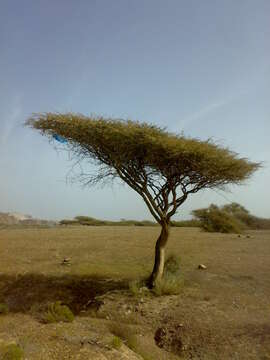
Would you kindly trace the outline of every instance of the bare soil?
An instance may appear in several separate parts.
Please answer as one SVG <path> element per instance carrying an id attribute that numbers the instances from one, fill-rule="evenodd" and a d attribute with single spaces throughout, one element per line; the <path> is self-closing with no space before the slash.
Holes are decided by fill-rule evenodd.
<path id="1" fill-rule="evenodd" d="M 23 348 L 26 359 L 143 359 L 147 360 L 192 359 L 254 359 L 270 360 L 270 231 L 251 231 L 243 235 L 207 234 L 195 228 L 173 228 L 166 252 L 180 255 L 182 262 L 181 270 L 185 280 L 185 286 L 179 295 L 157 297 L 145 291 L 132 296 L 128 286 L 130 280 L 149 274 L 153 263 L 154 244 L 159 232 L 157 227 L 74 227 L 43 229 L 0 229 L 0 303 L 8 304 L 9 314 L 0 314 L 0 344 L 14 341 Z M 69 306 L 75 314 L 75 320 L 71 323 L 43 324 L 40 316 L 46 305 L 58 300 Z M 113 344 L 113 336 L 121 338 L 123 343 L 117 350 Z M 206 264 L 207 270 L 198 270 L 198 264 Z M 69 265 L 62 265 L 63 258 L 70 258 Z"/>

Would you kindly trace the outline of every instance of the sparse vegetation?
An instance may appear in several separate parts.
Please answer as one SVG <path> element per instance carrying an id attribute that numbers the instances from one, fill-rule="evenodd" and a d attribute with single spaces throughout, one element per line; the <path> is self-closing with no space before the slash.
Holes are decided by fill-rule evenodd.
<path id="1" fill-rule="evenodd" d="M 179 294 L 182 290 L 184 286 L 184 279 L 181 273 L 180 261 L 180 257 L 172 253 L 167 259 L 164 266 L 164 274 L 163 278 L 157 281 L 153 291 L 156 296 L 169 295 L 174 295 Z"/>
<path id="2" fill-rule="evenodd" d="M 169 256 L 163 273 L 178 271 L 185 281 L 183 290 L 179 296 L 154 296 L 153 292 L 146 290 L 137 297 L 130 296 L 128 282 L 139 277 L 145 279 L 151 270 L 152 249 L 159 230 L 155 227 L 82 227 L 57 227 L 48 229 L 1 229 L 1 244 L 4 251 L 0 251 L 0 276 L 1 302 L 9 305 L 9 313 L 0 317 L 0 332 L 5 339 L 14 339 L 23 349 L 27 359 L 39 359 L 40 349 L 44 349 L 44 358 L 49 359 L 53 358 L 66 359 L 72 354 L 79 357 L 80 348 L 87 350 L 85 356 L 91 359 L 91 352 L 96 345 L 78 346 L 85 339 L 101 339 L 102 345 L 111 345 L 112 336 L 108 329 L 108 323 L 113 322 L 123 327 L 122 337 L 128 332 L 129 343 L 121 338 L 123 343 L 129 346 L 146 359 L 177 360 L 177 355 L 155 345 L 154 334 L 159 327 L 166 327 L 170 336 L 170 330 L 178 326 L 178 340 L 183 342 L 183 360 L 187 357 L 211 359 L 234 359 L 236 351 L 240 358 L 254 360 L 266 357 L 270 350 L 269 325 L 267 321 L 267 306 L 270 296 L 268 273 L 270 250 L 269 231 L 249 231 L 240 238 L 234 234 L 210 233 L 202 232 L 197 228 L 171 228 L 171 239 L 168 251 L 176 256 Z M 59 300 L 68 306 L 77 317 L 72 323 L 55 323 L 48 326 L 41 325 L 38 317 L 48 310 L 47 305 Z M 72 257 L 72 266 L 64 267 L 59 264 L 64 257 Z M 197 268 L 200 263 L 207 265 L 208 271 L 200 272 Z M 247 316 L 252 312 L 252 325 Z"/>
<path id="3" fill-rule="evenodd" d="M 60 301 L 56 301 L 56 302 L 50 304 L 49 303 L 47 312 L 45 313 L 43 317 L 43 321 L 46 323 L 65 322 L 71 322 L 74 320 L 74 316 L 72 312 L 67 305 L 62 305 Z"/>
<path id="4" fill-rule="evenodd" d="M 120 339 L 118 336 L 113 336 L 112 342 L 112 346 L 113 348 L 118 349 L 121 347 L 122 343 L 121 337 Z"/>
<path id="5" fill-rule="evenodd" d="M 152 348 L 148 349 L 146 349 L 146 347 L 141 345 L 138 340 L 138 333 L 129 325 L 125 324 L 121 324 L 114 322 L 112 322 L 109 327 L 110 332 L 115 335 L 118 339 L 122 340 L 130 349 L 141 356 L 145 360 L 155 360 L 154 356 L 153 358 L 151 354 L 152 353 L 153 355 L 153 350 Z"/>
<path id="6" fill-rule="evenodd" d="M 62 225 L 75 225 L 96 226 L 158 226 L 158 224 L 154 222 L 147 220 L 137 221 L 139 220 L 130 220 L 122 219 L 119 221 L 109 221 L 97 219 L 92 217 L 84 216 L 76 216 L 75 218 L 71 220 L 65 219 L 60 221 L 59 224 Z"/>
<path id="7" fill-rule="evenodd" d="M 200 227 L 201 225 L 200 221 L 195 219 L 192 219 L 188 220 L 182 220 L 176 221 L 172 220 L 171 223 L 171 227 Z"/>
<path id="8" fill-rule="evenodd" d="M 144 279 L 133 280 L 129 282 L 129 289 L 132 295 L 135 296 L 147 296 L 150 294 L 149 290 L 146 286 L 146 282 L 147 280 L 143 278 Z"/>
<path id="9" fill-rule="evenodd" d="M 19 360 L 23 359 L 24 353 L 22 349 L 15 343 L 9 343 L 5 344 L 0 343 L 0 359 L 7 360 Z"/>
<path id="10" fill-rule="evenodd" d="M 7 314 L 9 312 L 9 308 L 7 304 L 5 303 L 0 303 L 0 315 L 3 314 Z"/>
<path id="11" fill-rule="evenodd" d="M 153 291 L 156 296 L 171 295 L 175 295 L 179 294 L 183 290 L 184 284 L 184 280 L 182 277 L 171 274 L 164 274 L 163 278 L 156 282 L 155 286 L 153 289 Z"/>

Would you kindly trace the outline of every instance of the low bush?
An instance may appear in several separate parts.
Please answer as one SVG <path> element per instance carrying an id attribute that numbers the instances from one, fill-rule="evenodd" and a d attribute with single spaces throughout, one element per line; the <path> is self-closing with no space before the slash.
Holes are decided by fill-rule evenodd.
<path id="1" fill-rule="evenodd" d="M 164 265 L 164 271 L 165 275 L 169 273 L 171 274 L 178 275 L 180 274 L 180 266 L 181 260 L 179 256 L 174 254 L 170 254 L 167 258 Z"/>
<path id="2" fill-rule="evenodd" d="M 217 206 L 212 204 L 207 208 L 195 210 L 191 213 L 199 220 L 201 224 L 202 229 L 208 232 L 234 233 L 241 233 L 245 228 L 244 224 L 228 212 L 226 210 L 218 208 Z"/>
<path id="3" fill-rule="evenodd" d="M 181 273 L 180 261 L 180 257 L 174 254 L 170 254 L 166 260 L 164 266 L 164 271 L 162 279 L 156 282 L 153 291 L 156 296 L 169 295 L 174 295 L 179 294 L 182 290 L 184 286 L 184 279 Z"/>
<path id="4" fill-rule="evenodd" d="M 173 221 L 171 221 L 171 227 L 200 227 L 201 225 L 200 221 L 195 219 L 191 219 L 189 220 Z"/>
<path id="5" fill-rule="evenodd" d="M 175 295 L 179 294 L 183 290 L 184 284 L 184 280 L 182 276 L 169 273 L 165 273 L 161 279 L 157 281 L 156 282 L 154 287 L 152 291 L 156 296 L 169 295 Z"/>
<path id="6" fill-rule="evenodd" d="M 43 321 L 46 323 L 65 322 L 72 322 L 74 319 L 74 315 L 67 305 L 62 305 L 60 301 L 56 301 L 55 303 L 52 303 L 48 305 L 48 309 L 46 313 L 45 313 L 43 317 Z"/>
<path id="7" fill-rule="evenodd" d="M 121 337 L 120 339 L 118 336 L 114 336 L 112 340 L 112 347 L 115 349 L 119 349 L 121 347 L 122 343 Z"/>
<path id="8" fill-rule="evenodd" d="M 129 282 L 129 289 L 132 295 L 135 296 L 146 296 L 150 293 L 148 288 L 146 287 L 147 281 L 146 279 L 141 279 L 137 280 L 133 280 Z"/>

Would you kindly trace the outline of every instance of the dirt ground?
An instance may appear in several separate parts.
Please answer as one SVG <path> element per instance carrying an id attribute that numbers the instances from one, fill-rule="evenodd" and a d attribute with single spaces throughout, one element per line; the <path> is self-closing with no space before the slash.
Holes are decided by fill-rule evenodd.
<path id="1" fill-rule="evenodd" d="M 159 360 L 188 359 L 213 359 L 266 360 L 270 358 L 270 231 L 251 231 L 243 235 L 207 234 L 195 228 L 172 228 L 166 253 L 174 253 L 181 256 L 181 269 L 186 283 L 179 295 L 157 297 L 146 291 L 139 292 L 136 296 L 132 295 L 128 285 L 131 280 L 147 275 L 151 269 L 153 261 L 154 244 L 159 231 L 156 227 L 128 227 L 74 227 L 43 229 L 0 229 L 0 303 L 6 304 L 10 311 L 6 314 L 0 314 L 0 345 L 14 342 L 22 348 L 26 359 L 110 359 L 114 360 L 129 359 Z M 59 300 L 69 306 L 75 314 L 75 321 L 68 323 L 44 324 L 40 319 L 40 313 L 46 304 Z M 122 340 L 120 347 L 115 345 L 114 340 L 116 336 Z M 200 263 L 207 265 L 207 270 L 197 270 Z M 69 265 L 62 265 L 63 258 L 70 258 Z"/>

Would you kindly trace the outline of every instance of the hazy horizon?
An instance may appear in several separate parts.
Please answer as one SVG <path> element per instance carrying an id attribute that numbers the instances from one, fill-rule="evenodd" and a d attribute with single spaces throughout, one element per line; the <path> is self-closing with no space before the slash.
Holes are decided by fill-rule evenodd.
<path id="1" fill-rule="evenodd" d="M 151 122 L 175 132 L 202 139 L 212 138 L 220 144 L 255 162 L 263 162 L 263 166 L 244 186 L 230 187 L 231 192 L 203 191 L 190 197 L 179 210 L 174 219 L 189 219 L 191 210 L 214 203 L 219 205 L 237 201 L 255 215 L 270 218 L 268 185 L 270 180 L 270 150 L 269 146 L 270 118 L 270 49 L 269 40 L 270 2 L 266 0 L 253 1 L 249 0 L 227 1 L 216 3 L 209 0 L 204 2 L 171 0 L 165 3 L 159 0 L 129 2 L 122 0 L 114 2 L 107 0 L 74 2 L 61 0 L 44 2 L 29 0 L 24 3 L 15 0 L 1 3 L 0 20 L 0 76 L 0 164 L 2 171 L 0 181 L 1 212 L 17 212 L 43 219 L 55 219 L 72 218 L 78 215 L 86 215 L 101 219 L 152 219 L 144 203 L 137 194 L 126 186 L 98 187 L 83 189 L 77 184 L 66 183 L 66 176 L 71 166 L 67 154 L 56 151 L 47 139 L 23 125 L 26 119 L 34 112 L 75 112 Z"/>

